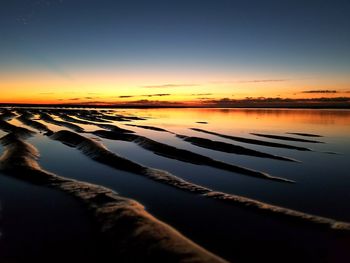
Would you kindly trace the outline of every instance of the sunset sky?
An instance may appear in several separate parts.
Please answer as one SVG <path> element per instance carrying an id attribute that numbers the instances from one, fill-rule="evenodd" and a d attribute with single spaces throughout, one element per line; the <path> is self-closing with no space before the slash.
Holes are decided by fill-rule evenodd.
<path id="1" fill-rule="evenodd" d="M 287 1 L 181 0 L 138 1 L 98 0 L 13 0 L 0 2 L 0 103 L 116 103 L 181 102 L 202 103 L 209 100 L 232 99 L 242 99 L 248 97 L 272 97 L 287 98 L 350 97 L 350 1 L 297 1 Z"/>

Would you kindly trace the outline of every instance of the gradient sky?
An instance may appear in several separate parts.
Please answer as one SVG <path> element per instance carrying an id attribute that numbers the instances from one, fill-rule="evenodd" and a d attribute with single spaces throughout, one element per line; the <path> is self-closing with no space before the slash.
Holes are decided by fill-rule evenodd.
<path id="1" fill-rule="evenodd" d="M 258 97 L 306 98 L 313 97 L 337 97 L 350 96 L 350 1 L 285 1 L 185 0 L 134 1 L 102 0 L 8 0 L 0 2 L 0 102 L 29 102 L 48 103 L 148 101 L 199 101 L 208 99 Z"/>

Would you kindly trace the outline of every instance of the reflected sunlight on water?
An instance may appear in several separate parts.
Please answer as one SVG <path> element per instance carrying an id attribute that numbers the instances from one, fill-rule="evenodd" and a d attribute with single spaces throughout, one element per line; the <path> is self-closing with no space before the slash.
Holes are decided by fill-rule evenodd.
<path id="1" fill-rule="evenodd" d="M 102 138 L 89 132 L 104 129 L 95 125 L 85 124 L 76 124 L 85 130 L 81 135 L 102 143 L 112 152 L 143 165 L 167 171 L 180 178 L 215 190 L 247 197 L 317 215 L 330 217 L 340 220 L 350 221 L 350 212 L 348 208 L 350 181 L 348 170 L 348 162 L 350 155 L 350 110 L 312 110 L 252 109 L 134 109 L 120 110 L 116 109 L 107 114 L 112 115 L 136 116 L 145 118 L 144 120 L 122 121 L 111 121 L 107 124 L 134 131 L 136 135 L 144 136 L 158 142 L 206 156 L 216 160 L 265 172 L 273 176 L 295 180 L 296 184 L 290 184 L 250 177 L 237 173 L 175 159 L 170 156 L 157 154 L 132 141 L 121 141 Z M 40 150 L 40 166 L 59 175 L 108 187 L 127 197 L 134 198 L 146 206 L 147 211 L 176 228 L 195 241 L 230 259 L 239 254 L 231 252 L 232 244 L 243 251 L 252 245 L 266 250 L 271 246 L 279 246 L 279 241 L 287 239 L 285 251 L 291 251 L 295 243 L 308 247 L 318 234 L 314 230 L 286 223 L 249 210 L 242 209 L 197 196 L 151 180 L 142 176 L 110 167 L 92 160 L 76 149 L 56 141 L 42 133 L 38 133 L 27 140 Z M 300 163 L 223 152 L 194 145 L 176 136 L 176 134 L 205 138 L 220 142 L 224 142 L 267 153 L 297 159 Z M 311 151 L 277 148 L 237 141 L 215 135 L 193 130 L 191 127 L 226 135 L 311 148 Z M 321 144 L 289 141 L 259 137 L 251 133 L 258 133 L 318 140 L 325 142 Z M 316 253 L 321 246 L 331 241 L 321 233 L 319 242 L 309 248 Z M 52 124 L 36 119 L 54 131 L 69 130 L 69 128 Z M 126 125 L 128 124 L 148 126 L 162 128 L 171 132 L 157 131 Z M 319 138 L 303 137 L 289 132 L 316 134 L 324 136 Z M 33 130 L 16 119 L 12 119 L 9 123 Z M 329 154 L 325 152 L 335 152 L 339 154 Z M 267 238 L 269 242 L 261 246 Z M 56 116 L 56 120 L 65 121 Z M 0 131 L 0 135 L 7 134 Z"/>

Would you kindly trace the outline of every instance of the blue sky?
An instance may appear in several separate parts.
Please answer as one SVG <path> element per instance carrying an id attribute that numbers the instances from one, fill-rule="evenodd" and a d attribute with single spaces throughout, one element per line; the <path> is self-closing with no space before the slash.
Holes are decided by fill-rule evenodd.
<path id="1" fill-rule="evenodd" d="M 350 1 L 243 1 L 211 0 L 163 1 L 56 0 L 48 1 L 13 0 L 0 2 L 0 75 L 20 73 L 25 75 L 34 72 L 47 71 L 60 77 L 70 79 L 82 72 L 101 72 L 105 71 L 126 72 L 130 75 L 143 73 L 168 74 L 177 73 L 180 77 L 169 78 L 169 82 L 181 81 L 181 73 L 212 74 L 214 81 L 227 80 L 242 75 L 240 79 L 253 78 L 312 78 L 323 75 L 336 82 L 349 83 L 350 63 Z M 167 84 L 161 83 L 155 78 L 154 84 Z M 223 79 L 216 79 L 217 75 L 221 75 Z"/>

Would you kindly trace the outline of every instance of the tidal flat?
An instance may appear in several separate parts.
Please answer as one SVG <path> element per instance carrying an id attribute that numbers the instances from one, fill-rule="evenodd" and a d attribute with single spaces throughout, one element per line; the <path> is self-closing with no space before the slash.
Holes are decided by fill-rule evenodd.
<path id="1" fill-rule="evenodd" d="M 22 107 L 5 107 L 0 109 L 0 191 L 1 212 L 0 231 L 0 261 L 21 262 L 27 259 L 45 262 L 53 251 L 63 251 L 55 260 L 59 262 L 74 252 L 71 259 L 79 258 L 87 262 L 95 262 L 112 257 L 121 262 L 255 262 L 259 260 L 274 262 L 345 262 L 350 260 L 350 212 L 348 208 L 350 181 L 348 163 L 350 155 L 350 110 L 252 109 L 198 109 L 192 108 L 170 109 L 118 109 Z"/>

